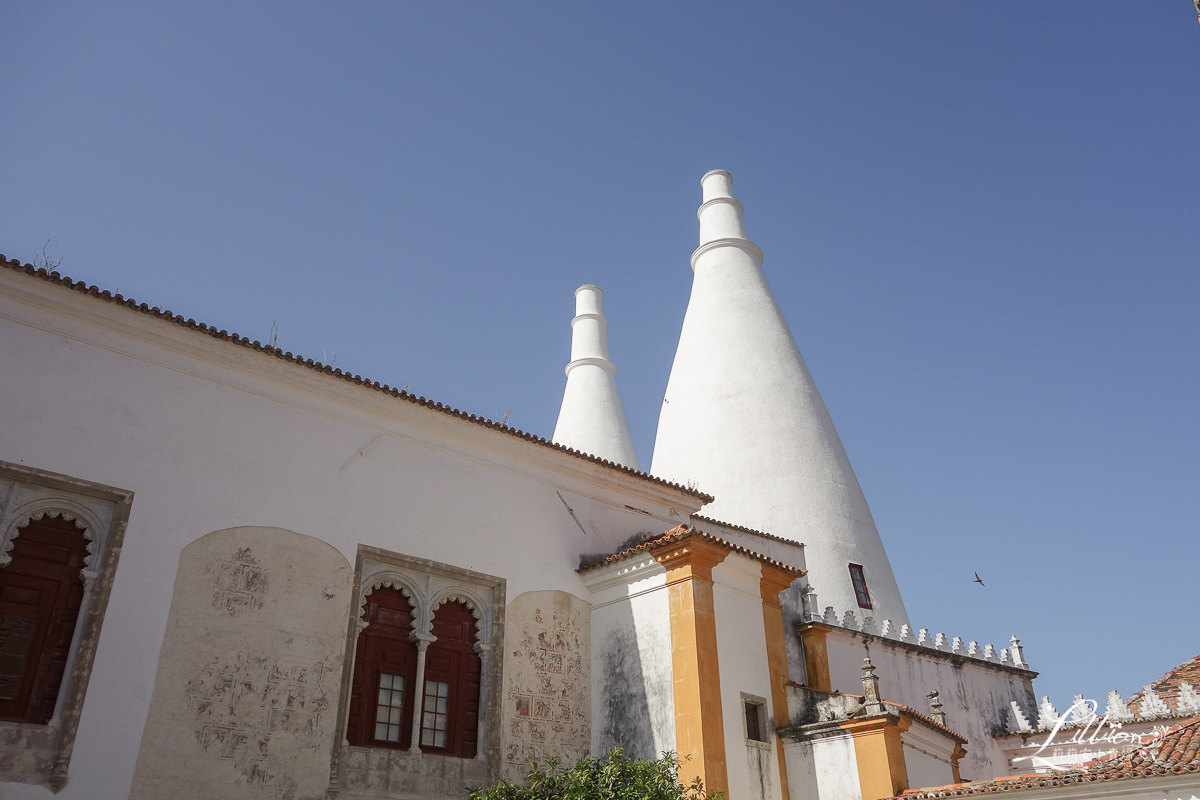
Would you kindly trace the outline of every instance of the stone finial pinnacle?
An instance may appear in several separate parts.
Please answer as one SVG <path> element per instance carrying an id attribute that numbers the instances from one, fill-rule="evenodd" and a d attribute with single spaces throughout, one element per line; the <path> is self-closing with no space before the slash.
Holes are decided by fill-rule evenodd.
<path id="1" fill-rule="evenodd" d="M 879 678 L 875 673 L 875 669 L 869 657 L 864 659 L 862 668 L 863 674 L 862 680 L 864 701 L 864 711 L 868 714 L 879 714 L 885 711 L 879 692 Z"/>
<path id="2" fill-rule="evenodd" d="M 1020 641 L 1014 634 L 1010 639 L 1011 646 L 1010 650 L 1012 658 L 1012 663 L 1016 666 L 1027 667 L 1024 655 L 1023 649 L 1020 645 Z"/>
<path id="3" fill-rule="evenodd" d="M 946 717 L 942 703 L 941 703 L 938 690 L 930 693 L 930 706 L 931 710 L 930 717 L 938 724 L 944 727 L 948 727 L 946 721 Z"/>

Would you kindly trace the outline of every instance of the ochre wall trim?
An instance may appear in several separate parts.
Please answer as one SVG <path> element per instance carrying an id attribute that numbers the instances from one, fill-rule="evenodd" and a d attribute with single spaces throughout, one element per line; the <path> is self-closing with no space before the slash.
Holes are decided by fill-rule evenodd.
<path id="1" fill-rule="evenodd" d="M 853 736 L 862 800 L 877 800 L 898 795 L 909 787 L 901 740 L 901 734 L 911 726 L 911 719 L 883 716 L 859 721 L 855 720 L 840 722 L 839 726 Z"/>
<path id="2" fill-rule="evenodd" d="M 787 658 L 781 605 L 779 601 L 779 593 L 788 587 L 799 574 L 763 564 L 760 586 L 771 692 L 772 714 L 776 727 L 783 727 L 789 720 L 786 687 L 788 680 Z M 775 735 L 776 757 L 780 776 L 781 798 L 790 798 L 789 783 L 782 739 Z"/>
<path id="3" fill-rule="evenodd" d="M 728 549 L 695 536 L 682 542 L 676 542 L 652 554 L 665 567 L 669 601 L 672 650 L 673 684 L 677 752 L 683 761 L 680 767 L 680 779 L 686 785 L 698 776 L 707 791 L 729 793 L 725 756 L 724 735 L 712 576 L 712 569 L 728 555 Z"/>
<path id="4" fill-rule="evenodd" d="M 800 631 L 805 660 L 806 672 L 809 688 L 825 692 L 832 692 L 832 687 L 828 659 L 826 637 L 830 627 L 818 623 L 811 623 L 802 627 Z"/>

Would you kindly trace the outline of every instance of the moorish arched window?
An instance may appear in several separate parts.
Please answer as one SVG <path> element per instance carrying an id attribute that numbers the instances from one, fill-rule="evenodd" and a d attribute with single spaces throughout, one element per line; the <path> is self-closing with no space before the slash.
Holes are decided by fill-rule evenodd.
<path id="1" fill-rule="evenodd" d="M 434 612 L 431 631 L 435 639 L 428 647 L 425 664 L 420 733 L 421 751 L 429 753 L 437 753 L 472 759 L 477 752 L 480 690 L 481 682 L 481 659 L 475 651 L 476 622 L 470 608 L 462 601 L 446 601 Z"/>
<path id="2" fill-rule="evenodd" d="M 11 561 L 0 569 L 0 720 L 44 724 L 49 722 L 53 714 L 66 667 L 84 593 L 84 584 L 81 573 L 85 565 L 87 543 L 83 529 L 61 515 L 49 515 L 30 521 L 18 530 L 10 553 Z"/>
<path id="3" fill-rule="evenodd" d="M 358 635 L 347 735 L 349 742 L 355 745 L 408 749 L 411 743 L 412 731 L 412 713 L 416 682 L 417 648 L 410 638 L 413 628 L 413 609 L 403 594 L 395 588 L 377 587 L 366 599 L 362 620 L 368 624 Z"/>

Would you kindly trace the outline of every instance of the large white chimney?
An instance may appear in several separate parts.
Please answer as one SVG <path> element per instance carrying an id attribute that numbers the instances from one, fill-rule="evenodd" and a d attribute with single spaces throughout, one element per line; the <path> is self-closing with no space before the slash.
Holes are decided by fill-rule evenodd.
<path id="1" fill-rule="evenodd" d="M 872 515 L 833 424 L 762 271 L 762 251 L 747 238 L 741 204 L 732 196 L 730 174 L 716 169 L 702 177 L 703 201 L 699 209 L 700 245 L 692 256 L 693 287 L 660 415 L 651 473 L 670 481 L 693 485 L 717 498 L 702 511 L 705 515 L 805 543 L 805 562 L 818 604 L 863 615 L 862 599 L 870 603 L 869 614 L 901 625 L 909 620 Z M 851 565 L 861 566 L 867 595 L 855 591 Z"/>

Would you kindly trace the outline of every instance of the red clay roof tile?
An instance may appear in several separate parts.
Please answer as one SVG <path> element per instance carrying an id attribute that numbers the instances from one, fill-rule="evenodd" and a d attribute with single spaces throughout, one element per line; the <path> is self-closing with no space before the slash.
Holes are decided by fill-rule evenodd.
<path id="1" fill-rule="evenodd" d="M 1152 744 L 1128 748 L 1070 770 L 1013 776 L 905 791 L 898 797 L 904 800 L 931 800 L 938 798 L 1068 786 L 1077 784 L 1200 772 L 1200 719 L 1195 719 L 1169 729 L 1160 740 Z"/>
<path id="2" fill-rule="evenodd" d="M 678 543 L 693 536 L 714 542 L 730 550 L 786 571 L 794 573 L 797 578 L 808 573 L 741 546 L 704 532 L 686 524 L 682 524 L 658 536 L 646 540 L 639 544 L 619 552 L 582 565 L 576 571 L 581 573 L 628 558 L 642 552 L 650 552 L 659 548 Z"/>

